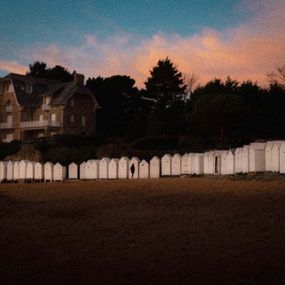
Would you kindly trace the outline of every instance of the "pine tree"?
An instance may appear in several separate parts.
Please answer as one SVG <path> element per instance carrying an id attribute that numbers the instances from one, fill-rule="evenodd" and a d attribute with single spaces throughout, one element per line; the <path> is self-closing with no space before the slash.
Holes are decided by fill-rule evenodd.
<path id="1" fill-rule="evenodd" d="M 159 60 L 157 64 L 150 72 L 150 76 L 145 83 L 146 90 L 149 98 L 152 100 L 154 109 L 157 110 L 166 110 L 172 107 L 177 103 L 181 102 L 185 95 L 186 90 L 186 86 L 183 81 L 181 71 L 180 73 L 168 57 L 164 60 Z"/>

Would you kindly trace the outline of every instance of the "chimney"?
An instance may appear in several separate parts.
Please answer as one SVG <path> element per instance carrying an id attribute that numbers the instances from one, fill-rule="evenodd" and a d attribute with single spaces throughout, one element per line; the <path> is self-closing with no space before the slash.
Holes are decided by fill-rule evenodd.
<path id="1" fill-rule="evenodd" d="M 84 76 L 85 75 L 81 74 L 75 72 L 74 75 L 74 80 L 73 80 L 76 86 L 84 86 Z"/>

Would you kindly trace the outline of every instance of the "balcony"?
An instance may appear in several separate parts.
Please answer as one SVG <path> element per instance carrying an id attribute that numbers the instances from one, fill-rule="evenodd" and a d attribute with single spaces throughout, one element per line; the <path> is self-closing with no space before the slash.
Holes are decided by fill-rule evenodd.
<path id="1" fill-rule="evenodd" d="M 51 110 L 51 106 L 46 104 L 43 104 L 42 106 L 42 110 L 47 111 L 47 110 Z"/>
<path id="2" fill-rule="evenodd" d="M 2 122 L 4 123 L 0 123 L 0 129 L 12 129 L 13 127 L 13 123 L 11 122 Z"/>
<path id="3" fill-rule="evenodd" d="M 60 126 L 60 122 L 49 120 L 39 120 L 37 121 L 32 121 L 20 122 L 20 127 L 23 128 L 29 128 L 33 129 L 40 128 L 49 128 L 47 127 L 55 128 L 59 128 Z"/>

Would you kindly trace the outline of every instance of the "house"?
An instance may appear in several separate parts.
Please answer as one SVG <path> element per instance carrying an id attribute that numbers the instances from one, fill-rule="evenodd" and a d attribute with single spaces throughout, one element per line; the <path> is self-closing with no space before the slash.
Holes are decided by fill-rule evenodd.
<path id="1" fill-rule="evenodd" d="M 7 142 L 14 140 L 29 140 L 34 138 L 51 136 L 57 134 L 75 134 L 90 135 L 95 132 L 95 117 L 96 111 L 99 106 L 92 92 L 84 86 L 84 75 L 74 73 L 74 79 L 72 82 L 64 83 L 52 80 L 36 78 L 12 73 L 0 79 L 0 140 Z"/>

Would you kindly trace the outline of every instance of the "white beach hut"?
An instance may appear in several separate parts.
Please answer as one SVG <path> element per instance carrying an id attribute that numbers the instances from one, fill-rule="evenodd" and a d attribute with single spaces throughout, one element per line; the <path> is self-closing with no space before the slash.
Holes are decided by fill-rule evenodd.
<path id="1" fill-rule="evenodd" d="M 193 174 L 200 175 L 204 173 L 204 154 L 202 153 L 193 153 L 191 159 L 191 163 L 192 167 L 191 172 Z"/>
<path id="2" fill-rule="evenodd" d="M 20 169 L 20 165 L 19 161 L 15 161 L 13 165 L 13 181 L 19 181 Z"/>
<path id="3" fill-rule="evenodd" d="M 61 163 L 56 163 L 53 168 L 53 179 L 54 181 L 58 181 L 61 182 L 67 178 L 67 171 L 66 167 L 60 164 Z"/>
<path id="4" fill-rule="evenodd" d="M 266 143 L 261 142 L 257 142 L 255 143 L 251 143 L 249 147 L 249 163 L 250 161 L 249 167 L 249 171 L 252 172 L 261 172 L 265 171 L 265 149 Z"/>
<path id="5" fill-rule="evenodd" d="M 97 160 L 91 159 L 93 160 L 88 160 L 86 164 L 86 179 L 90 180 L 91 179 L 98 179 L 99 177 L 99 160 Z"/>
<path id="6" fill-rule="evenodd" d="M 0 183 L 4 182 L 5 180 L 6 182 L 7 176 L 7 162 L 1 161 L 0 161 Z"/>
<path id="7" fill-rule="evenodd" d="M 197 153 L 189 153 L 189 173 L 191 174 L 195 174 L 195 170 L 196 156 Z M 205 170 L 201 171 L 204 172 L 204 171 Z M 204 160 L 204 155 L 203 158 Z M 204 166 L 204 161 L 203 164 Z"/>
<path id="8" fill-rule="evenodd" d="M 27 179 L 26 178 L 27 165 L 29 161 L 27 160 L 21 160 L 19 163 L 19 180 L 23 181 Z"/>
<path id="9" fill-rule="evenodd" d="M 140 159 L 136 157 L 133 157 L 129 162 L 129 171 L 128 175 L 129 179 L 135 178 L 139 178 L 139 167 Z M 133 164 L 134 166 L 134 174 L 132 175 L 131 169 Z"/>
<path id="10" fill-rule="evenodd" d="M 29 181 L 34 181 L 35 177 L 35 162 L 31 161 L 28 161 L 26 167 L 26 180 Z"/>
<path id="11" fill-rule="evenodd" d="M 13 164 L 15 164 L 11 161 L 8 161 L 7 166 L 7 175 L 6 180 L 8 181 L 12 181 L 13 179 L 13 168 L 14 170 Z"/>
<path id="12" fill-rule="evenodd" d="M 221 156 L 221 174 L 223 175 L 227 175 L 234 174 L 235 172 L 235 150 L 233 149 L 229 149 L 231 150 L 225 151 L 223 152 Z"/>
<path id="13" fill-rule="evenodd" d="M 102 158 L 99 162 L 99 178 L 102 179 L 108 179 L 108 165 L 110 161 L 110 159 L 106 157 Z"/>
<path id="14" fill-rule="evenodd" d="M 172 158 L 170 154 L 165 154 L 161 159 L 161 175 L 164 176 L 170 176 L 171 174 L 171 164 L 172 166 L 171 162 Z"/>
<path id="15" fill-rule="evenodd" d="M 209 158 L 210 152 L 205 152 L 204 155 L 204 174 L 209 174 Z"/>
<path id="16" fill-rule="evenodd" d="M 279 161 L 280 169 L 280 173 L 285 174 L 285 142 L 283 142 L 280 147 Z"/>
<path id="17" fill-rule="evenodd" d="M 128 178 L 129 166 L 129 158 L 124 156 L 125 157 L 121 157 L 118 164 L 118 178 L 121 179 L 126 179 Z"/>
<path id="18" fill-rule="evenodd" d="M 156 156 L 154 156 L 150 161 L 150 178 L 159 178 L 160 176 L 160 158 Z"/>
<path id="19" fill-rule="evenodd" d="M 181 155 L 177 153 L 175 154 L 174 154 L 171 160 L 171 175 L 173 176 L 177 176 L 181 175 Z"/>
<path id="20" fill-rule="evenodd" d="M 69 164 L 68 167 L 68 179 L 72 179 L 74 180 L 78 179 L 78 165 L 75 163 L 73 162 Z"/>
<path id="21" fill-rule="evenodd" d="M 83 180 L 87 178 L 86 174 L 87 164 L 86 162 L 82 162 L 80 165 L 79 170 L 79 177 L 82 181 Z"/>
<path id="22" fill-rule="evenodd" d="M 240 152 L 240 158 L 239 156 L 240 162 L 240 169 L 242 173 L 248 173 L 249 171 L 250 158 L 249 151 L 250 147 L 249 145 L 245 145 Z"/>
<path id="23" fill-rule="evenodd" d="M 45 182 L 49 181 L 49 182 L 53 181 L 53 170 L 54 166 L 52 162 L 46 162 L 44 165 L 44 180 Z"/>
<path id="24" fill-rule="evenodd" d="M 181 174 L 189 174 L 192 172 L 190 171 L 191 165 L 190 154 L 185 153 L 181 158 Z"/>
<path id="25" fill-rule="evenodd" d="M 284 142 L 285 141 L 275 141 L 275 142 L 272 149 L 272 171 L 275 172 L 279 172 L 280 170 L 280 148 Z"/>
<path id="26" fill-rule="evenodd" d="M 34 180 L 37 181 L 42 181 L 44 178 L 44 167 L 42 163 L 38 162 L 36 162 L 34 166 Z"/>
<path id="27" fill-rule="evenodd" d="M 234 174 L 235 174 L 235 149 L 230 149 L 227 153 L 227 174 L 231 175 Z"/>
<path id="28" fill-rule="evenodd" d="M 272 151 L 275 141 L 268 141 L 266 142 L 265 151 L 265 171 L 272 171 Z"/>
<path id="29" fill-rule="evenodd" d="M 150 173 L 149 164 L 146 160 L 142 160 L 139 164 L 139 178 L 149 178 Z"/>
<path id="30" fill-rule="evenodd" d="M 222 153 L 221 158 L 221 174 L 223 175 L 227 175 L 228 173 L 228 161 L 227 157 L 228 153 L 227 152 L 223 152 L 225 153 Z"/>
<path id="31" fill-rule="evenodd" d="M 114 158 L 110 160 L 108 164 L 108 179 L 118 179 L 118 169 L 119 159 L 115 158 Z"/>
<path id="32" fill-rule="evenodd" d="M 242 155 L 243 149 L 244 148 L 240 147 L 236 149 L 235 154 L 235 173 L 241 173 L 242 171 Z"/>

